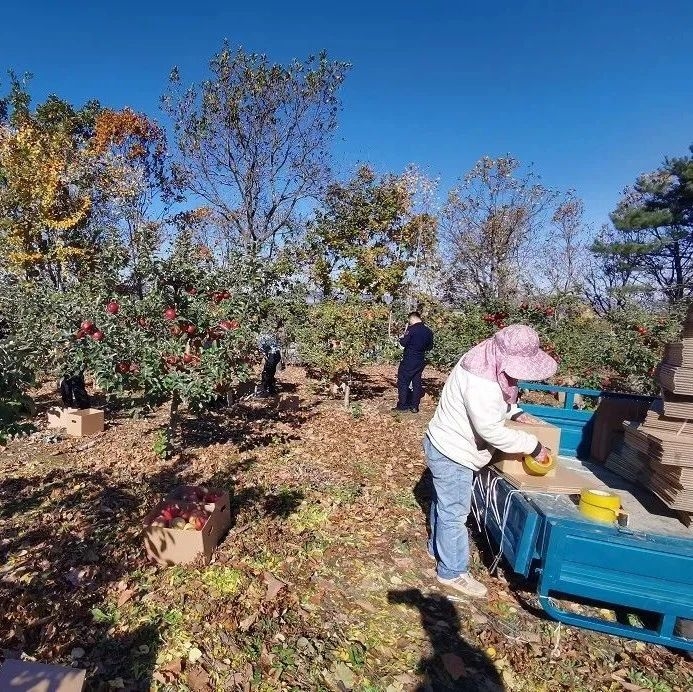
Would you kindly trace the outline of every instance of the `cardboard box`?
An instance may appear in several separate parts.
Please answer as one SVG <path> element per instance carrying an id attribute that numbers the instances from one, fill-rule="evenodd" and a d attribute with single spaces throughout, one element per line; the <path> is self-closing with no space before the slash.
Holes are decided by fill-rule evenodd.
<path id="1" fill-rule="evenodd" d="M 600 401 L 594 416 L 590 454 L 593 459 L 599 462 L 605 462 L 611 452 L 618 447 L 624 438 L 623 423 L 627 421 L 638 423 L 643 422 L 650 407 L 650 401 L 614 396 L 604 396 Z"/>
<path id="2" fill-rule="evenodd" d="M 67 667 L 43 664 L 18 660 L 6 660 L 0 669 L 0 691 L 5 692 L 81 692 L 84 686 L 86 671 Z"/>
<path id="3" fill-rule="evenodd" d="M 61 408 L 53 407 L 47 411 L 48 428 L 64 428 L 69 436 L 82 437 L 93 435 L 103 431 L 105 424 L 104 412 L 99 409 L 83 409 Z"/>
<path id="4" fill-rule="evenodd" d="M 65 428 L 65 423 L 63 417 L 67 411 L 71 411 L 74 409 L 66 409 L 58 407 L 50 407 L 47 412 L 47 427 L 50 429 Z"/>
<path id="5" fill-rule="evenodd" d="M 561 433 L 560 428 L 551 424 L 538 420 L 532 423 L 522 423 L 514 421 L 507 421 L 506 426 L 513 429 L 522 430 L 535 436 L 543 446 L 550 450 L 557 456 L 560 448 L 560 437 Z M 497 451 L 494 456 L 493 462 L 496 468 L 504 473 L 510 473 L 516 475 L 529 475 L 524 470 L 522 463 L 522 454 L 513 455 Z M 554 469 L 544 476 L 550 478 L 555 476 L 556 470 Z"/>
<path id="6" fill-rule="evenodd" d="M 146 516 L 144 537 L 146 552 L 152 560 L 162 565 L 168 566 L 193 562 L 202 554 L 206 564 L 210 562 L 213 552 L 231 524 L 230 497 L 228 492 L 211 488 L 208 490 L 220 493 L 220 497 L 216 500 L 214 509 L 201 530 L 189 530 L 154 526 L 150 523 L 159 515 L 165 505 L 174 502 L 182 509 L 192 510 L 204 504 L 182 500 L 189 490 L 194 490 L 193 486 L 181 486 L 173 491 Z"/>

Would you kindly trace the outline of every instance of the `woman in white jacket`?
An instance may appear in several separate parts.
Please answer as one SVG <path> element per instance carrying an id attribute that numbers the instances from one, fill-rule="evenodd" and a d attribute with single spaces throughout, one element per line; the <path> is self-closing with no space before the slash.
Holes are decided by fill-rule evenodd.
<path id="1" fill-rule="evenodd" d="M 449 376 L 424 441 L 427 464 L 432 474 L 434 491 L 430 515 L 429 553 L 437 562 L 437 581 L 466 595 L 482 597 L 487 593 L 486 587 L 471 576 L 468 570 L 469 556 L 469 543 L 466 521 L 470 510 L 473 474 L 487 465 L 496 449 L 509 453 L 525 453 L 543 460 L 548 453 L 533 435 L 504 426 L 506 419 L 521 420 L 524 415 L 517 405 L 517 380 L 537 381 L 552 377 L 557 369 L 556 361 L 540 349 L 540 339 L 534 329 L 521 325 L 513 325 L 503 329 L 465 354 Z"/>

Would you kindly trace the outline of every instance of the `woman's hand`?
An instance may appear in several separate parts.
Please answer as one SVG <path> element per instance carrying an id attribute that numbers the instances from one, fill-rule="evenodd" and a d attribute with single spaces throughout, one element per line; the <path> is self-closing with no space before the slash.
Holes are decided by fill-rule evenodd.
<path id="1" fill-rule="evenodd" d="M 542 446 L 539 454 L 534 458 L 540 463 L 544 463 L 548 462 L 551 456 L 551 452 L 547 447 Z"/>
<path id="2" fill-rule="evenodd" d="M 532 416 L 528 414 L 523 412 L 513 420 L 516 422 L 528 424 L 533 424 L 538 423 L 537 419 Z"/>

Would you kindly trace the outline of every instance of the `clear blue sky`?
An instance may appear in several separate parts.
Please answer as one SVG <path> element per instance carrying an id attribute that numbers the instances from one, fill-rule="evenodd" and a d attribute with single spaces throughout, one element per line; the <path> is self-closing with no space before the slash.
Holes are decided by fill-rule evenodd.
<path id="1" fill-rule="evenodd" d="M 371 161 L 380 171 L 397 170 L 414 161 L 448 186 L 482 155 L 512 154 L 534 165 L 548 186 L 576 189 L 585 201 L 589 219 L 596 223 L 605 221 L 623 187 L 639 173 L 655 168 L 665 155 L 684 154 L 693 140 L 693 0 L 584 0 L 576 3 L 563 0 L 453 0 L 317 2 L 287 1 L 124 0 L 114 3 L 39 0 L 6 3 L 0 14 L 0 67 L 35 73 L 32 90 L 39 101 L 52 91 L 78 104 L 92 97 L 114 108 L 127 105 L 154 115 L 171 66 L 179 65 L 184 79 L 200 79 L 210 57 L 225 39 L 281 61 L 326 49 L 332 56 L 354 64 L 343 93 L 344 106 L 335 153 L 338 166 L 349 170 L 359 161 Z"/>

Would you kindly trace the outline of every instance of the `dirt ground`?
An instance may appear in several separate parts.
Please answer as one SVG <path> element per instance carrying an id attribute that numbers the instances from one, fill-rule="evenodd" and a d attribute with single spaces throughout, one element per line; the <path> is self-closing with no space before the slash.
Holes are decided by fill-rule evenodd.
<path id="1" fill-rule="evenodd" d="M 364 692 L 411 690 L 511 691 L 606 690 L 681 692 L 693 690 L 693 666 L 685 657 L 664 649 L 559 625 L 542 615 L 531 584 L 488 573 L 489 551 L 482 538 L 474 534 L 473 572 L 490 588 L 487 601 L 458 600 L 438 589 L 425 548 L 427 487 L 420 441 L 443 380 L 434 373 L 426 377 L 427 396 L 420 415 L 394 415 L 394 368 L 373 368 L 359 380 L 351 412 L 329 399 L 297 367 L 281 372 L 281 400 L 252 401 L 185 420 L 183 453 L 162 463 L 152 448 L 164 414 L 136 418 L 123 411 L 109 411 L 107 431 L 91 439 L 62 439 L 45 429 L 0 451 L 0 648 L 5 655 L 87 668 L 89 690 L 358 690 Z M 182 481 L 228 487 L 233 493 L 233 526 L 209 565 L 161 568 L 148 563 L 143 549 L 142 518 L 169 489 Z M 37 398 L 40 411 L 56 400 L 49 387 Z"/>

